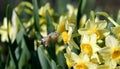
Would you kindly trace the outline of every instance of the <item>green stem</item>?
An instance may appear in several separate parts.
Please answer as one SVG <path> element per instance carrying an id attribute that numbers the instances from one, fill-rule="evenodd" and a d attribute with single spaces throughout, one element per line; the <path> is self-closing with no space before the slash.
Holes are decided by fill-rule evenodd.
<path id="1" fill-rule="evenodd" d="M 116 26 L 120 26 L 110 17 L 108 17 L 108 21 L 109 19 L 112 23 L 113 24 Z"/>

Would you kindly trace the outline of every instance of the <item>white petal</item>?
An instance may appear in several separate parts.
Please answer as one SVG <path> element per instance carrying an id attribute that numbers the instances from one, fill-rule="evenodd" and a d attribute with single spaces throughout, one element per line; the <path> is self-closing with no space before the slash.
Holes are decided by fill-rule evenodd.
<path id="1" fill-rule="evenodd" d="M 106 46 L 114 47 L 118 45 L 118 43 L 117 39 L 116 39 L 112 36 L 108 36 L 105 38 L 105 42 Z"/>

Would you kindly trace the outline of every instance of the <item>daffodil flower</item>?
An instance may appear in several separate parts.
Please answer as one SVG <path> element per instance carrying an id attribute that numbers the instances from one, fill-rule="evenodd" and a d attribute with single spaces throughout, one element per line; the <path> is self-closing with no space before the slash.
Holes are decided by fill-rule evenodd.
<path id="1" fill-rule="evenodd" d="M 83 52 L 89 55 L 93 55 L 93 53 L 95 53 L 100 50 L 100 47 L 96 44 L 97 38 L 96 34 L 88 35 L 84 34 L 86 35 L 81 36 L 81 43 L 80 48 L 81 46 L 81 52 Z"/>
<path id="2" fill-rule="evenodd" d="M 8 22 L 8 25 L 7 25 L 7 18 L 5 17 L 3 21 L 3 25 L 0 27 L 0 35 L 1 35 L 1 40 L 2 42 L 8 42 L 8 35 L 9 35 L 11 42 L 14 42 L 15 38 L 16 38 L 17 32 L 18 31 L 18 19 L 16 13 L 15 13 L 15 10 L 13 10 L 13 12 L 12 12 L 12 23 Z M 8 26 L 8 27 L 7 27 Z"/>
<path id="3" fill-rule="evenodd" d="M 65 16 L 60 16 L 59 21 L 58 27 L 57 28 L 57 32 L 60 33 L 61 33 L 66 30 L 65 27 L 66 20 L 67 20 Z"/>
<path id="4" fill-rule="evenodd" d="M 105 40 L 105 44 L 106 46 L 98 52 L 102 55 L 102 56 L 104 60 L 106 65 L 109 65 L 110 68 L 113 69 L 118 65 L 116 64 L 120 61 L 117 60 L 120 60 L 120 46 L 119 42 L 116 38 L 111 35 L 110 35 L 106 37 Z"/>
<path id="5" fill-rule="evenodd" d="M 51 17 L 53 14 L 53 10 L 50 6 L 50 3 L 46 3 L 44 7 L 43 5 L 39 10 L 40 11 L 38 11 L 41 16 L 46 17 L 46 10 L 47 12 L 47 9 L 50 14 Z"/>
<path id="6" fill-rule="evenodd" d="M 74 67 L 72 66 L 76 63 L 73 61 L 72 54 L 74 54 L 74 53 L 73 51 L 72 53 L 70 47 L 67 47 L 66 49 L 66 53 L 64 55 L 66 59 L 66 63 L 69 68 Z"/>
<path id="7" fill-rule="evenodd" d="M 120 27 L 120 26 L 115 26 L 117 27 L 112 27 L 111 29 L 112 33 L 114 33 L 118 40 L 119 39 L 120 41 L 120 29 L 119 31 Z"/>
<path id="8" fill-rule="evenodd" d="M 41 24 L 46 23 L 46 11 L 48 11 L 51 17 L 51 20 L 54 12 L 50 5 L 50 3 L 46 3 L 45 5 L 41 7 L 38 11 L 38 14 L 41 16 L 40 19 L 39 23 Z"/>
<path id="9" fill-rule="evenodd" d="M 88 20 L 87 23 L 86 23 L 84 28 L 81 28 L 78 30 L 79 34 L 83 35 L 86 34 L 96 34 L 97 35 L 97 39 L 103 38 L 103 37 L 108 35 L 109 33 L 110 32 L 106 29 L 105 29 L 107 25 L 107 22 L 103 20 L 95 20 L 95 22 L 93 21 Z"/>
<path id="10" fill-rule="evenodd" d="M 7 25 L 7 18 L 4 18 L 3 23 L 3 24 L 0 28 L 1 40 L 3 42 L 7 41 L 8 43 L 8 38 Z M 10 23 L 9 26 L 8 24 L 9 28 L 11 27 Z"/>
<path id="11" fill-rule="evenodd" d="M 71 37 L 75 27 L 75 25 L 71 23 L 68 23 L 68 20 L 65 25 L 65 30 L 68 30 L 68 32 L 62 32 L 62 36 L 64 43 L 69 43 L 69 42 L 71 39 Z"/>
<path id="12" fill-rule="evenodd" d="M 78 11 L 76 7 L 75 9 L 72 5 L 68 4 L 67 3 L 68 14 L 68 18 L 76 18 L 77 14 L 77 10 Z"/>
<path id="13" fill-rule="evenodd" d="M 68 66 L 69 67 L 73 67 L 75 69 L 96 69 L 97 65 L 98 64 L 95 64 L 91 63 L 88 55 L 84 53 L 81 53 L 78 55 L 73 52 L 70 52 L 72 51 L 68 48 L 66 49 L 67 53 L 65 53 L 66 62 Z"/>
<path id="14" fill-rule="evenodd" d="M 16 32 L 18 31 L 16 30 L 15 26 L 13 26 L 9 22 L 8 25 L 9 27 L 7 27 L 7 18 L 4 18 L 3 25 L 0 27 L 1 40 L 2 42 L 8 42 L 8 34 L 9 34 L 12 43 L 15 39 L 16 38 Z M 14 25 L 14 24 L 13 25 Z M 9 29 L 8 29 L 9 28 Z"/>

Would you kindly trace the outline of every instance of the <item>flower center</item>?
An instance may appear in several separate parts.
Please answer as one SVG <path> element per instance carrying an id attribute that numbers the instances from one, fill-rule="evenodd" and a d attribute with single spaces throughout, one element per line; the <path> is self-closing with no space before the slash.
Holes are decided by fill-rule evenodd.
<path id="1" fill-rule="evenodd" d="M 88 67 L 83 63 L 80 63 L 76 64 L 76 69 L 88 69 Z"/>
<path id="2" fill-rule="evenodd" d="M 94 32 L 97 36 L 98 39 L 100 36 L 100 34 L 98 30 L 97 30 L 94 29 L 90 31 L 90 34 L 94 34 Z"/>
<path id="3" fill-rule="evenodd" d="M 112 54 L 112 59 L 120 59 L 120 48 L 115 48 L 112 52 L 112 53 L 111 56 Z"/>
<path id="4" fill-rule="evenodd" d="M 81 50 L 89 55 L 93 54 L 92 53 L 92 48 L 90 44 L 83 44 L 85 43 L 81 44 Z"/>
<path id="5" fill-rule="evenodd" d="M 65 44 L 67 43 L 68 39 L 68 33 L 67 32 L 63 32 L 62 34 L 62 38 Z"/>

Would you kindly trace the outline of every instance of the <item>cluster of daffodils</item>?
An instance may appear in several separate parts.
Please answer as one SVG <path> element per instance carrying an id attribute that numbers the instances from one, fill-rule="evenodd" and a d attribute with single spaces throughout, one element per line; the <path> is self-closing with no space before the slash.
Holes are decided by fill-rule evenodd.
<path id="1" fill-rule="evenodd" d="M 66 18 L 62 16 L 60 19 L 60 23 L 59 23 L 57 31 L 60 32 L 62 38 L 65 45 L 65 46 L 67 45 L 66 49 L 66 53 L 64 55 L 66 59 L 66 64 L 67 64 L 69 68 L 80 69 L 120 69 L 120 29 L 119 31 L 120 25 L 117 24 L 112 18 L 108 17 L 107 17 L 111 22 L 114 26 L 115 27 L 110 27 L 110 29 L 108 29 L 108 24 L 106 20 L 100 20 L 97 16 L 94 20 L 90 19 L 87 20 L 85 14 L 81 19 L 79 29 L 77 30 L 78 32 L 77 34 L 73 32 L 77 29 L 75 29 L 75 25 L 76 23 L 74 18 L 73 17 L 77 15 L 74 15 L 74 16 Z M 79 53 L 75 53 L 73 49 L 73 47 L 79 50 L 80 51 Z M 79 46 L 74 39 L 74 38 L 78 38 L 80 43 Z M 72 20 L 72 21 L 70 20 L 71 18 Z M 73 14 L 75 13 L 70 13 Z M 75 12 L 74 10 L 73 12 Z"/>
<path id="2" fill-rule="evenodd" d="M 113 20 L 112 18 L 107 15 L 103 15 L 106 13 L 103 13 L 101 14 L 108 18 L 109 21 L 110 19 L 111 24 L 113 24 L 115 26 L 108 28 L 108 22 L 105 20 L 100 20 L 96 15 L 96 18 L 88 19 L 87 18 L 84 14 L 79 23 L 79 29 L 76 29 L 76 25 L 77 9 L 70 5 L 67 5 L 67 7 L 68 11 L 66 15 L 61 15 L 59 18 L 58 24 L 56 23 L 55 22 L 53 16 L 54 12 L 51 8 L 49 3 L 48 3 L 44 6 L 42 6 L 39 10 L 38 8 L 38 13 L 40 16 L 39 20 L 40 31 L 39 33 L 44 37 L 48 36 L 47 35 L 46 16 L 46 11 L 48 11 L 50 15 L 52 23 L 54 26 L 56 30 L 55 33 L 58 33 L 60 38 L 62 37 L 62 40 L 65 45 L 66 46 L 59 47 L 61 46 L 56 46 L 60 48 L 56 48 L 56 53 L 58 53 L 60 49 L 61 50 L 66 49 L 66 51 L 64 54 L 68 68 L 73 69 L 71 68 L 78 69 L 120 69 L 120 25 Z M 18 26 L 19 20 L 15 12 L 13 10 L 12 23 L 9 23 L 5 17 L 3 23 L 3 24 L 0 28 L 1 41 L 4 42 L 8 42 L 8 34 L 13 43 L 17 35 L 19 28 Z M 30 28 L 34 23 L 34 17 L 32 16 L 30 20 L 26 23 L 23 23 L 23 26 L 24 24 L 26 30 Z M 76 52 L 77 51 L 80 53 L 75 53 L 73 49 L 76 48 Z M 32 10 L 33 8 L 31 4 L 30 3 L 29 5 Z M 29 31 L 33 33 L 35 30 L 33 29 Z M 19 7 L 14 10 L 17 11 L 19 13 L 18 11 Z M 76 42 L 75 38 L 77 38 L 78 41 Z M 49 44 L 48 42 L 47 44 Z"/>

